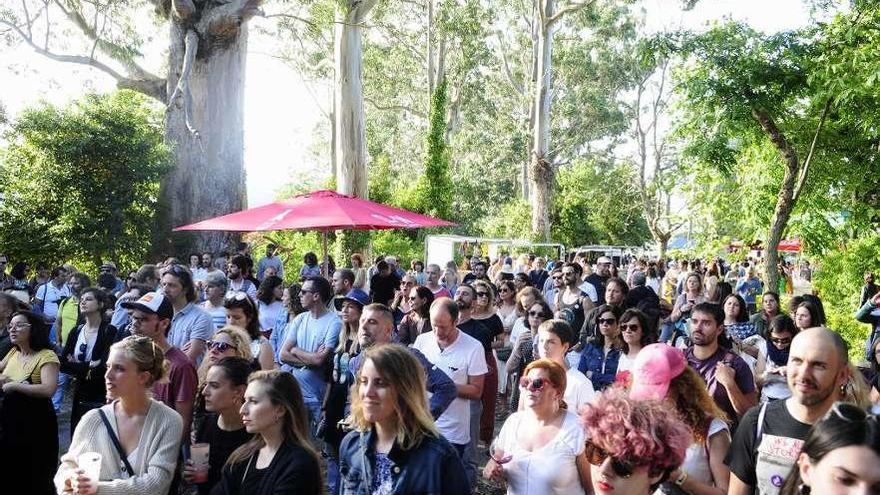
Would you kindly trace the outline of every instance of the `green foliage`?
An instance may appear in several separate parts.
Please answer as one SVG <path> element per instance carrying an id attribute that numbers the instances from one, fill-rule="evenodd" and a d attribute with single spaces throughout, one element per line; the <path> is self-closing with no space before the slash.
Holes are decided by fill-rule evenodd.
<path id="1" fill-rule="evenodd" d="M 864 359 L 864 342 L 868 335 L 869 327 L 856 321 L 852 314 L 858 309 L 860 289 L 863 282 L 863 272 L 868 271 L 875 271 L 880 264 L 880 236 L 875 235 L 853 240 L 846 245 L 844 249 L 830 250 L 817 260 L 819 267 L 813 278 L 813 285 L 821 297 L 828 319 L 828 327 L 837 331 L 846 339 L 850 346 L 850 356 L 856 360 Z"/>
<path id="2" fill-rule="evenodd" d="M 9 144 L 0 166 L 0 189 L 4 194 L 0 207 L 0 215 L 4 220 L 0 235 L 0 244 L 12 259 L 30 261 L 45 260 L 55 262 L 72 261 L 82 268 L 98 268 L 102 259 L 112 259 L 123 265 L 134 266 L 141 263 L 149 250 L 161 176 L 170 169 L 171 155 L 163 143 L 162 116 L 148 105 L 146 98 L 130 91 L 121 91 L 107 95 L 89 95 L 64 107 L 45 104 L 23 111 L 4 136 Z"/>
<path id="3" fill-rule="evenodd" d="M 652 237 L 643 216 L 639 194 L 635 186 L 636 178 L 633 167 L 626 163 L 611 163 L 582 160 L 561 169 L 557 175 L 557 193 L 554 200 L 552 219 L 552 238 L 568 246 L 591 244 L 631 245 L 642 246 Z"/>
<path id="4" fill-rule="evenodd" d="M 525 239 L 529 240 L 532 238 L 531 225 L 531 204 L 524 200 L 518 198 L 500 205 L 495 213 L 487 219 L 483 226 L 483 234 L 489 237 L 511 239 Z"/>
<path id="5" fill-rule="evenodd" d="M 382 230 L 372 232 L 372 247 L 373 253 L 377 256 L 381 254 L 397 256 L 402 267 L 408 267 L 411 260 L 416 259 L 424 260 L 424 243 L 414 240 L 411 232 L 403 230 Z"/>
<path id="6" fill-rule="evenodd" d="M 427 146 L 424 172 L 419 178 L 416 185 L 413 209 L 424 214 L 435 217 L 445 219 L 451 218 L 451 207 L 452 199 L 450 193 L 453 189 L 449 173 L 449 155 L 447 145 L 445 141 L 447 98 L 447 84 L 445 77 L 440 83 L 432 96 L 430 122 L 427 138 Z"/>

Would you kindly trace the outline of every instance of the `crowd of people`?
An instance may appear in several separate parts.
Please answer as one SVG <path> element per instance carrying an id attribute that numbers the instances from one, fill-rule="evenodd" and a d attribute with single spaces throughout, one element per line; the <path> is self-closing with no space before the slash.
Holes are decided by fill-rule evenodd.
<path id="1" fill-rule="evenodd" d="M 465 258 L 465 266 L 410 263 L 407 271 L 394 256 L 378 256 L 369 267 L 358 253 L 341 269 L 308 253 L 291 283 L 284 283 L 284 263 L 273 244 L 256 263 L 243 243 L 235 253 L 203 254 L 144 265 L 120 278 L 115 263 L 103 262 L 96 280 L 70 266 L 40 267 L 34 280 L 22 262 L 7 276 L 7 256 L 0 255 L 0 468 L 23 494 L 361 494 L 473 493 L 480 477 L 512 494 L 819 494 L 880 493 L 880 425 L 871 408 L 880 408 L 880 294 L 867 285 L 855 318 L 874 325 L 865 347 L 868 369 L 851 362 L 847 343 L 826 324 L 821 298 L 765 289 L 754 259 L 731 265 L 720 259 L 666 261 L 578 254 L 557 260 L 531 255 Z M 59 425 L 69 413 L 70 447 L 59 454 Z"/>

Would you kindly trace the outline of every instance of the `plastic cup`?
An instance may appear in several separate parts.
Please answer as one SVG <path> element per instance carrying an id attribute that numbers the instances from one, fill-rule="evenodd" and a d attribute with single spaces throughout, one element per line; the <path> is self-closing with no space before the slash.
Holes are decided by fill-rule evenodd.
<path id="1" fill-rule="evenodd" d="M 206 443 L 196 443 L 191 446 L 191 458 L 195 472 L 195 483 L 203 483 L 208 481 L 210 444 Z"/>
<path id="2" fill-rule="evenodd" d="M 93 482 L 97 483 L 100 479 L 102 456 L 100 453 L 92 452 L 87 452 L 80 454 L 77 458 L 77 463 L 80 469 L 84 470 L 84 475 Z"/>

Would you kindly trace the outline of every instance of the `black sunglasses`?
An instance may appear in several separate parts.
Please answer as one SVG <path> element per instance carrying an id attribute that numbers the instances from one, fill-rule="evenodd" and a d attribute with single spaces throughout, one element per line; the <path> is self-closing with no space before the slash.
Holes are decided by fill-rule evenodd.
<path id="1" fill-rule="evenodd" d="M 585 454 L 589 463 L 596 466 L 600 466 L 604 462 L 606 458 L 611 457 L 611 465 L 612 469 L 616 475 L 624 479 L 628 478 L 633 474 L 634 466 L 630 463 L 621 460 L 611 455 L 603 449 L 590 441 L 587 441 L 585 445 Z"/>
<path id="2" fill-rule="evenodd" d="M 212 350 L 216 349 L 216 350 L 220 352 L 224 352 L 234 347 L 231 343 L 216 341 L 211 340 L 206 342 L 207 347 Z"/>
<path id="3" fill-rule="evenodd" d="M 616 324 L 617 320 L 613 318 L 600 318 L 596 321 L 601 325 L 602 324 L 611 325 Z"/>

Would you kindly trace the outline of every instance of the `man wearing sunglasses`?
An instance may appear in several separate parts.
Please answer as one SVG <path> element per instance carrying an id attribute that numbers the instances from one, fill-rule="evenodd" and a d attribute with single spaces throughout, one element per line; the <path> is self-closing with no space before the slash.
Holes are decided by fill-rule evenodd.
<path id="1" fill-rule="evenodd" d="M 334 310 L 327 308 L 333 296 L 332 286 L 321 276 L 305 279 L 299 297 L 302 306 L 306 311 L 296 316 L 289 326 L 286 340 L 283 344 L 280 354 L 283 369 L 293 374 L 302 388 L 303 400 L 309 411 L 312 434 L 320 419 L 322 402 L 328 382 L 324 367 L 338 342 L 342 322 Z"/>
<path id="2" fill-rule="evenodd" d="M 149 292 L 136 301 L 123 302 L 122 307 L 131 310 L 131 330 L 133 334 L 149 337 L 165 354 L 165 358 L 169 365 L 168 378 L 156 382 L 153 387 L 153 397 L 177 411 L 183 420 L 183 441 L 187 442 L 192 419 L 193 405 L 198 384 L 198 378 L 196 368 L 188 356 L 169 342 L 168 337 L 174 313 L 173 304 L 163 293 Z"/>
<path id="3" fill-rule="evenodd" d="M 844 397 L 850 377 L 848 363 L 848 346 L 839 334 L 824 328 L 814 327 L 800 332 L 793 339 L 786 368 L 787 383 L 793 395 L 785 400 L 771 401 L 750 410 L 743 419 L 735 433 L 725 462 L 732 470 L 728 495 L 747 495 L 753 493 L 764 495 L 774 495 L 778 493 L 795 462 L 811 426 L 825 416 L 836 401 Z"/>
<path id="4" fill-rule="evenodd" d="M 441 416 L 436 421 L 437 429 L 455 447 L 462 459 L 471 487 L 476 483 L 476 438 L 472 438 L 472 423 L 471 404 L 480 402 L 485 376 L 488 372 L 483 345 L 477 340 L 460 330 L 457 326 L 460 310 L 456 302 L 446 298 L 440 298 L 433 302 L 430 309 L 431 331 L 418 336 L 413 346 L 453 380 L 457 388 L 457 397 Z M 480 414 L 476 414 L 477 426 Z"/>

